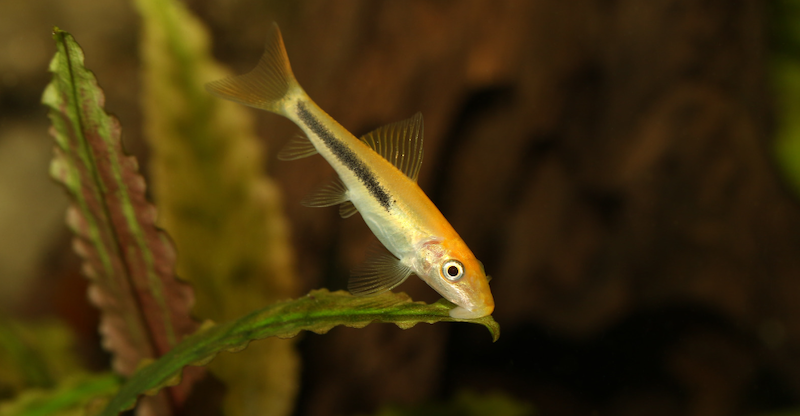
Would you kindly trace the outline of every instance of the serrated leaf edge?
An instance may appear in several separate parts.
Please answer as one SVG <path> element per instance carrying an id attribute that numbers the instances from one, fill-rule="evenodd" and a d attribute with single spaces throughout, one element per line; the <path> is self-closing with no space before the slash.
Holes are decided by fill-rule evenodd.
<path id="1" fill-rule="evenodd" d="M 192 366 L 204 366 L 211 362 L 222 352 L 238 352 L 247 348 L 251 342 L 274 337 L 284 339 L 293 338 L 303 331 L 307 331 L 323 335 L 338 326 L 360 329 L 377 322 L 393 324 L 403 330 L 412 328 L 420 323 L 433 324 L 439 322 L 461 322 L 481 324 L 489 330 L 495 343 L 499 337 L 500 328 L 491 316 L 470 320 L 457 319 L 447 316 L 441 316 L 427 319 L 423 318 L 406 323 L 391 321 L 394 316 L 391 312 L 382 316 L 377 308 L 372 314 L 379 315 L 368 321 L 341 323 L 333 323 L 318 327 L 300 329 L 278 335 L 256 336 L 241 343 L 233 346 L 215 351 L 200 359 L 181 366 L 176 372 L 166 376 L 164 382 L 142 393 L 151 397 L 163 389 L 180 383 L 182 373 L 185 368 Z M 319 289 L 311 292 L 305 296 L 297 299 L 282 301 L 233 321 L 220 325 L 206 324 L 194 334 L 188 337 L 184 342 L 189 342 L 197 335 L 203 332 L 228 326 L 232 327 L 238 322 L 244 321 L 257 315 L 268 314 L 273 310 L 278 310 L 273 314 L 280 316 L 283 309 L 291 307 L 294 303 L 321 295 L 351 295 L 345 291 L 330 292 L 325 289 Z M 413 300 L 404 293 L 395 293 L 387 292 L 388 296 L 394 296 L 401 301 L 392 304 L 391 307 L 414 305 L 421 306 L 426 306 L 447 311 L 456 305 L 442 299 L 431 304 Z M 132 409 L 136 405 L 140 394 L 130 403 L 126 403 L 119 407 L 120 411 Z M 287 324 L 289 320 L 265 325 L 265 327 Z M 107 407 L 101 414 L 106 415 L 117 414 Z M 159 361 L 154 361 L 139 369 L 138 373 Z M 338 316 L 334 314 L 329 317 Z"/>

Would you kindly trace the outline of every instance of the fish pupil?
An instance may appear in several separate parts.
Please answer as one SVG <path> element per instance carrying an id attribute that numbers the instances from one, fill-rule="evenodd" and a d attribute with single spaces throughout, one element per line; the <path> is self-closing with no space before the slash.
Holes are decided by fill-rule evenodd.
<path id="1" fill-rule="evenodd" d="M 448 274 L 453 277 L 457 276 L 459 272 L 458 268 L 456 266 L 452 266 L 452 264 L 447 270 Z"/>

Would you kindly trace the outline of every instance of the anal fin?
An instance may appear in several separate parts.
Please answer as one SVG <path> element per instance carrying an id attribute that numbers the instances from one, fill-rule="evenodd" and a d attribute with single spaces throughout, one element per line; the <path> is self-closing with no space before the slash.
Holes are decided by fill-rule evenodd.
<path id="1" fill-rule="evenodd" d="M 412 269 L 405 265 L 398 259 L 382 246 L 377 246 L 370 249 L 367 260 L 360 266 L 352 271 L 350 279 L 348 283 L 348 291 L 354 295 L 359 296 L 376 295 L 390 290 L 399 285 L 409 277 L 413 273 Z"/>

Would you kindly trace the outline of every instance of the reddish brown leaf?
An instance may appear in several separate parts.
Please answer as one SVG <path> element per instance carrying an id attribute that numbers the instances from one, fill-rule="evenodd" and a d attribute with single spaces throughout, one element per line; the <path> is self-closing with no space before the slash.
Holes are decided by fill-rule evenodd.
<path id="1" fill-rule="evenodd" d="M 104 96 L 92 73 L 83 67 L 83 53 L 70 34 L 56 29 L 54 35 L 58 50 L 49 67 L 54 78 L 45 91 L 42 102 L 50 107 L 51 132 L 57 143 L 50 174 L 66 187 L 72 198 L 72 204 L 68 211 L 67 222 L 75 233 L 74 248 L 83 259 L 83 271 L 92 282 L 88 297 L 102 312 L 100 328 L 104 347 L 112 353 L 114 370 L 125 376 L 131 375 L 144 359 L 156 359 L 171 349 L 184 337 L 197 329 L 198 323 L 191 318 L 190 312 L 194 299 L 193 288 L 175 278 L 175 252 L 166 234 L 155 226 L 156 212 L 145 196 L 145 181 L 139 173 L 136 159 L 126 155 L 122 148 L 120 122 L 103 111 Z M 192 381 L 186 381 L 171 391 L 171 402 L 179 405 L 186 397 Z M 201 374 L 194 369 L 190 379 L 195 379 Z M 158 413 L 163 413 L 164 405 L 157 405 Z M 167 398 L 156 398 L 156 402 L 166 403 Z"/>

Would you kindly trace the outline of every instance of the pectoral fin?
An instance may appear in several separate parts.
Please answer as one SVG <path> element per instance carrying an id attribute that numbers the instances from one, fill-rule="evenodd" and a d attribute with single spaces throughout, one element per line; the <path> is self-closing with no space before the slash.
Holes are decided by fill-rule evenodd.
<path id="1" fill-rule="evenodd" d="M 412 269 L 406 266 L 384 248 L 381 246 L 370 250 L 369 256 L 363 265 L 352 271 L 352 275 L 348 283 L 348 290 L 354 295 L 361 296 L 378 294 L 390 290 L 399 285 L 409 277 L 413 273 Z"/>

